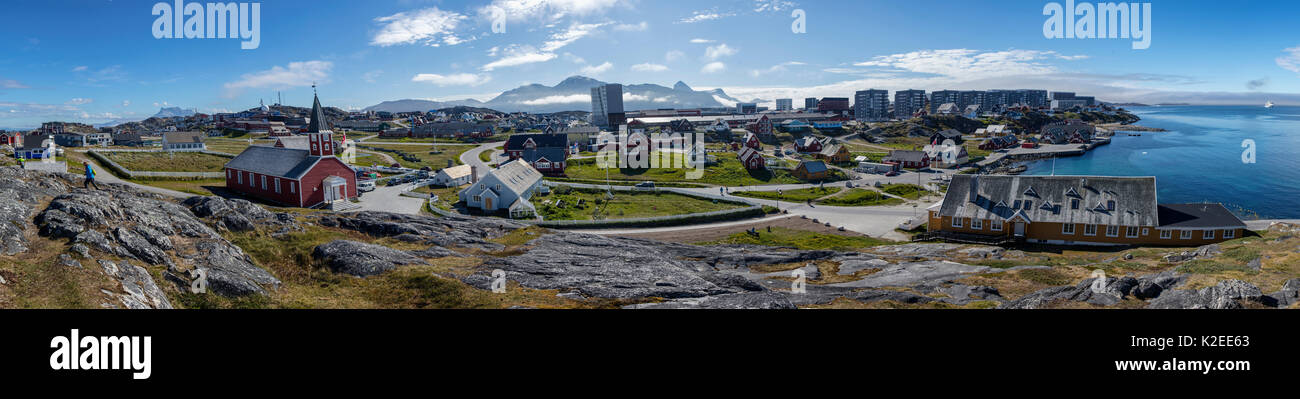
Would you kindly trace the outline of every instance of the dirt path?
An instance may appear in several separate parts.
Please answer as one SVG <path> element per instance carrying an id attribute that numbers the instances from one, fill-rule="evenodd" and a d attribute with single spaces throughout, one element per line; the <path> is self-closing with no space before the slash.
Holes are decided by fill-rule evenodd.
<path id="1" fill-rule="evenodd" d="M 778 227 L 851 237 L 862 237 L 866 235 L 851 231 L 839 231 L 835 228 L 812 222 L 812 220 L 795 217 L 790 217 L 781 219 L 718 227 L 647 233 L 625 234 L 619 234 L 615 236 L 681 243 L 693 243 L 720 240 L 733 234 L 745 232 L 752 227 L 761 231 L 769 227 Z"/>

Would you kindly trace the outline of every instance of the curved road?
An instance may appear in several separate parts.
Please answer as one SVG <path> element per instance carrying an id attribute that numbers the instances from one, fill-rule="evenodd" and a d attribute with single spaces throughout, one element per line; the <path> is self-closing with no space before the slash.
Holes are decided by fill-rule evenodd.
<path id="1" fill-rule="evenodd" d="M 481 160 L 478 156 L 485 151 L 493 151 L 493 163 L 497 163 L 503 159 L 504 155 L 499 153 L 495 153 L 494 148 L 506 144 L 503 140 L 502 142 L 496 142 L 486 143 L 465 152 L 460 155 L 460 160 L 462 164 L 474 166 L 477 171 L 476 179 L 485 176 L 491 170 L 491 166 Z"/>

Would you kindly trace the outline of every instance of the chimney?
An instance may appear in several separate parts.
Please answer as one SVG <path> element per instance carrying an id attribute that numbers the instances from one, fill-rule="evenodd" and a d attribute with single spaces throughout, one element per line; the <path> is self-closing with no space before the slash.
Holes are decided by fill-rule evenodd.
<path id="1" fill-rule="evenodd" d="M 979 191 L 979 175 L 973 175 L 970 179 L 968 198 L 969 202 L 974 203 L 978 203 Z"/>
<path id="2" fill-rule="evenodd" d="M 450 168 L 455 166 L 454 162 L 456 162 L 452 159 L 448 159 L 447 162 L 447 167 Z"/>
<path id="3" fill-rule="evenodd" d="M 476 165 L 471 165 L 471 184 L 473 184 L 478 182 L 478 178 L 477 173 L 478 169 Z"/>

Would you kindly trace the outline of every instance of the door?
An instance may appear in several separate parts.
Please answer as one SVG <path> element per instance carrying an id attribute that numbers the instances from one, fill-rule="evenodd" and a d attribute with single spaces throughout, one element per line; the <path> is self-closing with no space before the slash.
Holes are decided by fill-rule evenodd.
<path id="1" fill-rule="evenodd" d="M 490 197 L 485 197 L 484 199 L 484 203 L 483 208 L 486 210 L 494 210 L 493 203 L 493 199 Z"/>
<path id="2" fill-rule="evenodd" d="M 1014 232 L 1015 236 L 1019 237 L 1023 237 L 1025 234 L 1025 223 L 1021 222 L 1016 222 L 1014 225 Z"/>

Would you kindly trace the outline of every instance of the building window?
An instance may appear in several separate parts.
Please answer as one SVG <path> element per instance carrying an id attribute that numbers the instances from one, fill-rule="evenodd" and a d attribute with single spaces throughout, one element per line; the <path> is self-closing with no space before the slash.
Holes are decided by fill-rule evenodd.
<path id="1" fill-rule="evenodd" d="M 262 190 L 267 190 L 267 176 L 262 174 L 261 179 L 261 186 Z"/>
<path id="2" fill-rule="evenodd" d="M 953 228 L 954 227 L 958 228 L 963 227 L 963 218 L 958 217 L 954 217 L 953 216 L 951 224 Z"/>
<path id="3" fill-rule="evenodd" d="M 1143 227 L 1141 235 L 1145 236 L 1149 235 L 1149 229 Z"/>
<path id="4" fill-rule="evenodd" d="M 1072 235 L 1075 233 L 1076 225 L 1071 223 L 1067 223 L 1062 225 L 1062 234 L 1068 235 Z"/>
<path id="5" fill-rule="evenodd" d="M 1163 239 L 1171 239 L 1172 237 L 1172 231 L 1170 230 L 1161 230 L 1160 233 L 1160 238 Z"/>
<path id="6" fill-rule="evenodd" d="M 1235 238 L 1235 230 L 1233 229 L 1224 229 L 1222 235 L 1223 239 L 1228 239 Z"/>
<path id="7" fill-rule="evenodd" d="M 243 182 L 243 174 L 240 172 L 235 171 L 234 173 L 236 177 L 237 183 L 238 184 L 242 184 Z"/>
<path id="8" fill-rule="evenodd" d="M 1085 226 L 1085 230 L 1084 235 L 1089 236 L 1095 236 L 1097 233 L 1097 225 L 1093 224 L 1088 224 L 1086 225 Z"/>
<path id="9" fill-rule="evenodd" d="M 1032 206 L 1033 202 L 1032 200 L 1025 200 L 1023 205 L 1023 209 L 1026 210 L 1032 210 Z"/>
<path id="10" fill-rule="evenodd" d="M 1119 233 L 1119 229 L 1118 226 L 1112 225 L 1108 225 L 1106 229 L 1106 235 L 1109 237 L 1118 237 Z"/>
<path id="11" fill-rule="evenodd" d="M 998 220 L 993 220 L 995 221 L 991 221 L 991 230 L 994 231 L 1002 231 L 1003 227 L 1003 223 L 1002 222 Z"/>
<path id="12" fill-rule="evenodd" d="M 1182 230 L 1180 233 L 1180 239 L 1182 239 L 1187 240 L 1192 239 L 1192 231 L 1190 230 Z"/>
<path id="13" fill-rule="evenodd" d="M 1114 211 L 1115 209 L 1116 204 L 1114 200 L 1108 200 L 1107 205 L 1107 210 L 1110 211 Z"/>
<path id="14" fill-rule="evenodd" d="M 275 178 L 274 181 L 274 187 L 275 193 L 280 194 L 281 192 L 281 183 L 279 178 Z"/>
<path id="15" fill-rule="evenodd" d="M 1139 229 L 1138 227 L 1137 227 L 1130 226 L 1126 228 L 1126 237 L 1131 238 L 1137 238 Z"/>
<path id="16" fill-rule="evenodd" d="M 1075 210 L 1079 209 L 1079 200 L 1077 199 L 1071 199 L 1071 209 Z"/>
<path id="17" fill-rule="evenodd" d="M 978 230 L 982 230 L 983 226 L 983 222 L 982 219 L 972 219 L 971 226 L 972 229 Z"/>
<path id="18" fill-rule="evenodd" d="M 480 202 L 482 201 L 481 196 L 476 195 L 472 198 L 474 202 Z"/>
<path id="19" fill-rule="evenodd" d="M 1203 239 L 1207 239 L 1207 240 L 1216 238 L 1215 237 L 1215 230 L 1205 230 L 1203 233 Z"/>
<path id="20" fill-rule="evenodd" d="M 291 181 L 289 184 L 290 193 L 296 193 L 296 183 Z"/>

